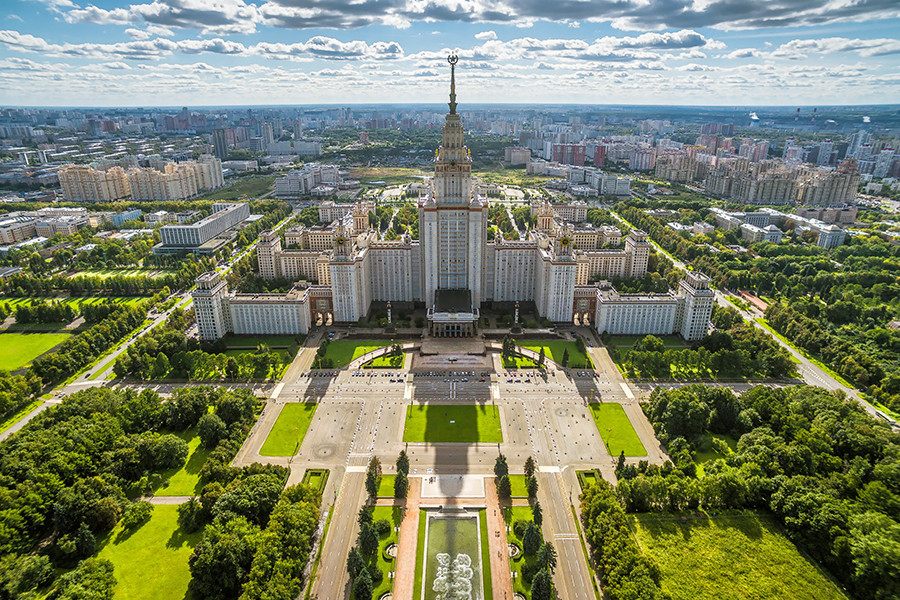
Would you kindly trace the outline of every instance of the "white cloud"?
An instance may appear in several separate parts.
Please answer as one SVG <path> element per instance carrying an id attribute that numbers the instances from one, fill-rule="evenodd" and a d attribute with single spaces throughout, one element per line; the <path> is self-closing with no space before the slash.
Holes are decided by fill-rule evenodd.
<path id="1" fill-rule="evenodd" d="M 487 31 L 480 32 L 474 35 L 475 38 L 481 40 L 496 40 L 498 36 L 492 29 Z"/>
<path id="2" fill-rule="evenodd" d="M 775 57 L 786 58 L 803 58 L 809 53 L 820 53 L 825 54 L 841 52 L 855 52 L 864 57 L 869 57 L 900 54 L 900 40 L 883 38 L 875 39 L 853 39 L 838 37 L 817 39 L 795 39 L 781 45 L 771 54 Z"/>

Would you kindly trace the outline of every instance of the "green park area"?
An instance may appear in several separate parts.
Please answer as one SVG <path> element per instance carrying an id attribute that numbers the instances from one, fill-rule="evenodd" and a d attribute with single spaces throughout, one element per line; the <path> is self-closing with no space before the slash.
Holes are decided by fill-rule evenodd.
<path id="1" fill-rule="evenodd" d="M 709 600 L 727 598 L 732 600 L 782 598 L 797 600 L 837 600 L 847 598 L 826 575 L 799 552 L 795 545 L 784 536 L 773 519 L 751 515 L 738 515 L 709 518 L 688 518 L 683 521 L 676 517 L 653 514 L 631 516 L 631 524 L 641 550 L 652 557 L 660 567 L 662 592 L 673 600 Z"/>
<path id="2" fill-rule="evenodd" d="M 308 429 L 316 409 L 316 403 L 289 403 L 284 405 L 273 427 L 260 450 L 260 454 L 264 456 L 292 456 L 299 448 Z"/>
<path id="3" fill-rule="evenodd" d="M 611 456 L 618 457 L 624 450 L 625 456 L 646 456 L 647 452 L 640 440 L 623 408 L 620 404 L 612 402 L 605 403 L 594 403 L 590 405 L 590 409 L 601 436 Z"/>
<path id="4" fill-rule="evenodd" d="M 642 335 L 618 335 L 610 337 L 608 346 L 623 350 L 623 354 L 634 347 L 640 341 L 647 336 Z M 662 341 L 664 345 L 667 349 L 677 349 L 688 348 L 689 344 L 684 341 L 679 335 L 659 335 L 655 337 Z"/>
<path id="5" fill-rule="evenodd" d="M 202 537 L 202 531 L 191 534 L 184 534 L 178 529 L 176 505 L 156 505 L 150 520 L 133 532 L 126 532 L 120 524 L 114 528 L 98 554 L 99 558 L 110 560 L 114 566 L 114 572 L 117 582 L 113 596 L 118 600 L 157 600 L 163 598 L 178 600 L 188 597 L 188 585 L 191 578 L 188 561 L 194 547 Z"/>
<path id="6" fill-rule="evenodd" d="M 725 459 L 730 454 L 734 452 L 737 447 L 737 440 L 729 436 L 722 434 L 714 434 L 708 433 L 703 435 L 697 449 L 694 454 L 694 461 L 697 465 L 697 475 L 702 477 L 704 464 L 718 459 Z"/>
<path id="7" fill-rule="evenodd" d="M 148 298 L 144 297 L 113 297 L 91 296 L 68 296 L 66 297 L 21 297 L 4 299 L 0 304 L 5 304 L 10 311 L 14 312 L 17 307 L 21 305 L 29 306 L 33 304 L 47 302 L 60 303 L 64 303 L 72 307 L 77 310 L 80 306 L 87 305 L 94 305 L 106 302 L 113 302 L 130 306 L 134 306 Z"/>
<path id="8" fill-rule="evenodd" d="M 421 181 L 426 174 L 419 169 L 414 168 L 392 167 L 355 167 L 350 169 L 350 179 L 355 179 L 360 181 L 363 185 L 374 184 L 386 186 L 391 186 Z"/>
<path id="9" fill-rule="evenodd" d="M 267 346 L 271 349 L 282 349 L 301 344 L 303 340 L 303 336 L 278 335 L 229 335 L 222 338 L 222 342 L 227 349 L 254 349 L 261 345 Z"/>
<path id="10" fill-rule="evenodd" d="M 517 342 L 520 347 L 539 353 L 542 346 L 544 348 L 545 356 L 550 359 L 559 364 L 563 364 L 564 356 L 568 353 L 568 362 L 567 366 L 571 368 L 593 368 L 591 361 L 584 351 L 579 349 L 579 344 L 575 342 L 564 341 L 526 340 L 522 340 Z"/>
<path id="11" fill-rule="evenodd" d="M 593 469 L 594 470 L 577 471 L 576 474 L 582 491 L 590 485 L 597 483 L 602 480 L 602 476 L 599 470 Z"/>
<path id="12" fill-rule="evenodd" d="M 276 176 L 253 176 L 228 181 L 226 186 L 199 197 L 198 199 L 205 200 L 236 200 L 260 197 L 271 191 Z"/>
<path id="13" fill-rule="evenodd" d="M 127 268 L 105 269 L 97 269 L 94 268 L 82 270 L 70 275 L 70 277 L 99 277 L 105 279 L 115 277 L 129 277 L 154 278 L 174 274 L 175 270 L 151 268 Z"/>
<path id="14" fill-rule="evenodd" d="M 367 353 L 382 347 L 391 345 L 397 342 L 389 340 L 338 340 L 328 343 L 325 355 L 325 359 L 331 359 L 334 368 L 344 367 L 352 361 Z"/>
<path id="15" fill-rule="evenodd" d="M 0 332 L 0 370 L 13 371 L 27 366 L 31 361 L 61 344 L 70 337 L 71 333 L 38 333 L 10 332 Z"/>
<path id="16" fill-rule="evenodd" d="M 498 409 L 495 405 L 450 405 L 429 404 L 408 406 L 403 437 L 403 442 L 448 443 L 457 442 L 466 443 L 499 443 L 503 441 Z"/>
<path id="17" fill-rule="evenodd" d="M 200 487 L 199 473 L 209 457 L 211 450 L 201 446 L 199 436 L 195 427 L 182 432 L 173 433 L 188 443 L 188 458 L 185 464 L 179 468 L 174 468 L 162 472 L 159 486 L 154 491 L 154 495 L 171 496 L 190 496 L 200 493 Z"/>
<path id="18" fill-rule="evenodd" d="M 373 567 L 381 573 L 381 578 L 374 586 L 373 598 L 380 598 L 383 594 L 392 591 L 393 583 L 390 573 L 395 570 L 395 560 L 386 554 L 386 548 L 392 544 L 397 544 L 399 540 L 399 532 L 394 529 L 400 526 L 402 518 L 402 511 L 400 507 L 384 506 L 377 506 L 372 509 L 373 521 L 379 534 L 379 541 L 378 552 L 370 564 L 370 573 Z M 379 524 L 379 521 L 387 522 Z M 372 579 L 380 579 L 376 577 Z"/>
<path id="19" fill-rule="evenodd" d="M 383 474 L 379 481 L 377 496 L 380 497 L 388 497 L 392 498 L 395 497 L 394 484 L 395 486 L 396 475 L 392 474 Z"/>
<path id="20" fill-rule="evenodd" d="M 324 489 L 328 479 L 329 473 L 329 469 L 307 469 L 305 472 L 301 483 L 309 486 L 317 490 L 321 494 Z"/>
<path id="21" fill-rule="evenodd" d="M 509 474 L 509 478 L 511 486 L 511 497 L 528 497 L 526 476 L 523 474 Z"/>
<path id="22" fill-rule="evenodd" d="M 513 584 L 513 592 L 520 594 L 527 598 L 531 598 L 531 583 L 523 577 L 523 567 L 527 570 L 536 562 L 536 556 L 525 556 L 523 551 L 524 545 L 523 541 L 525 529 L 533 522 L 533 515 L 531 507 L 525 506 L 514 506 L 503 509 L 504 520 L 507 527 L 507 538 L 508 542 L 516 545 L 518 549 L 518 554 L 510 559 L 510 567 L 514 575 Z"/>

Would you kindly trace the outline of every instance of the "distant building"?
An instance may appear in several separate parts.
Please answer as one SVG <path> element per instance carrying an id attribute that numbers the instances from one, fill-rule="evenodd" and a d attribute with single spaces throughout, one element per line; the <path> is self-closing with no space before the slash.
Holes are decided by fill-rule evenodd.
<path id="1" fill-rule="evenodd" d="M 161 243 L 154 247 L 154 253 L 170 253 L 184 251 L 202 251 L 205 244 L 222 233 L 232 228 L 250 216 L 248 203 L 214 203 L 213 208 L 213 213 L 196 223 L 184 225 L 165 225 L 160 229 Z"/>
<path id="2" fill-rule="evenodd" d="M 108 202 L 129 197 L 131 193 L 128 179 L 125 170 L 121 167 L 113 167 L 106 171 L 98 170 L 86 165 L 77 165 L 69 164 L 59 169 L 58 173 L 63 199 L 71 201 L 83 201 Z"/>
<path id="3" fill-rule="evenodd" d="M 115 214 L 110 217 L 110 222 L 117 228 L 121 227 L 128 221 L 133 221 L 140 220 L 143 212 L 139 209 L 132 209 Z"/>
<path id="4" fill-rule="evenodd" d="M 527 164 L 531 159 L 531 149 L 520 147 L 505 147 L 505 162 L 512 166 Z"/>

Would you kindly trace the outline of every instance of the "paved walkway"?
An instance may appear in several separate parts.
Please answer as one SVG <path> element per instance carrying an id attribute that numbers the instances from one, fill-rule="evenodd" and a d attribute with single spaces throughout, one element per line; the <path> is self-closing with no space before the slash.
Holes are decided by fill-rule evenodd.
<path id="1" fill-rule="evenodd" d="M 505 525 L 493 478 L 485 478 L 486 517 L 493 596 L 494 600 L 512 600 L 512 585 Z"/>
<path id="2" fill-rule="evenodd" d="M 419 505 L 422 479 L 418 477 L 409 478 L 410 485 L 407 500 L 407 508 L 400 526 L 399 539 L 393 594 L 394 600 L 412 600 L 415 593 L 414 587 L 419 520 L 420 514 Z"/>
<path id="3" fill-rule="evenodd" d="M 192 496 L 153 496 L 145 499 L 151 504 L 158 505 L 179 505 L 188 502 Z"/>

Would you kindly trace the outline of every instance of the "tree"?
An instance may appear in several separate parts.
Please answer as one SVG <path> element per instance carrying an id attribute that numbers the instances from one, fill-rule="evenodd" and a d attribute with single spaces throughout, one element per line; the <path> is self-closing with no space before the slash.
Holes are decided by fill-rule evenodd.
<path id="1" fill-rule="evenodd" d="M 544 367 L 545 363 L 545 350 L 544 346 L 541 346 L 539 353 L 538 362 L 539 367 Z"/>
<path id="2" fill-rule="evenodd" d="M 149 520 L 152 514 L 153 509 L 153 505 L 146 501 L 139 501 L 131 504 L 126 510 L 122 520 L 122 525 L 124 529 L 133 530 L 138 528 Z"/>
<path id="3" fill-rule="evenodd" d="M 205 511 L 200 501 L 195 497 L 191 497 L 188 501 L 179 505 L 177 511 L 179 528 L 186 533 L 192 533 L 198 531 L 203 524 Z"/>
<path id="4" fill-rule="evenodd" d="M 530 455 L 526 460 L 524 466 L 524 472 L 527 477 L 534 477 L 536 470 L 536 464 L 534 458 Z"/>
<path id="5" fill-rule="evenodd" d="M 217 414 L 205 414 L 200 419 L 197 426 L 200 439 L 203 446 L 208 449 L 215 448 L 222 439 L 226 437 L 227 433 L 227 428 L 223 420 Z"/>
<path id="6" fill-rule="evenodd" d="M 538 491 L 538 483 L 535 477 L 527 477 L 526 480 L 526 485 L 529 498 L 535 499 Z"/>
<path id="7" fill-rule="evenodd" d="M 500 453 L 497 458 L 495 462 L 494 471 L 495 477 L 499 478 L 509 474 L 509 470 L 506 457 Z"/>
<path id="8" fill-rule="evenodd" d="M 569 359 L 569 355 L 567 347 L 566 349 L 565 347 L 564 352 L 562 358 L 561 365 L 563 368 L 568 367 Z"/>
<path id="9" fill-rule="evenodd" d="M 502 475 L 497 482 L 497 488 L 498 496 L 502 499 L 507 500 L 511 498 L 511 484 L 508 475 Z"/>
<path id="10" fill-rule="evenodd" d="M 358 575 L 364 570 L 366 569 L 366 564 L 360 552 L 358 547 L 354 546 L 350 551 L 348 555 L 347 566 L 347 570 L 351 580 L 355 580 Z"/>
<path id="11" fill-rule="evenodd" d="M 379 540 L 374 525 L 366 523 L 361 527 L 359 537 L 359 545 L 361 553 L 368 559 L 374 557 L 378 550 Z"/>
<path id="12" fill-rule="evenodd" d="M 531 600 L 552 600 L 553 596 L 553 591 L 552 580 L 550 574 L 546 569 L 541 569 L 533 578 L 531 590 Z"/>
<path id="13" fill-rule="evenodd" d="M 90 558 L 83 561 L 73 570 L 60 576 L 57 585 L 57 593 L 55 597 L 59 600 L 112 600 L 116 581 L 112 562 L 106 559 Z"/>
<path id="14" fill-rule="evenodd" d="M 401 450 L 396 462 L 396 468 L 398 473 L 402 472 L 408 475 L 410 465 L 408 456 L 405 451 L 406 450 Z"/>
<path id="15" fill-rule="evenodd" d="M 226 364 L 225 372 L 226 370 L 226 375 L 229 379 L 234 380 L 238 377 L 239 371 L 238 365 L 236 359 L 230 355 Z"/>
<path id="16" fill-rule="evenodd" d="M 408 479 L 406 473 L 403 471 L 399 471 L 395 477 L 394 486 L 394 493 L 396 498 L 406 498 L 408 493 Z"/>
<path id="17" fill-rule="evenodd" d="M 95 537 L 86 523 L 82 523 L 77 532 L 75 539 L 75 547 L 77 555 L 81 558 L 86 558 L 96 553 L 97 549 L 97 543 Z"/>
<path id="18" fill-rule="evenodd" d="M 372 524 L 373 522 L 372 511 L 366 506 L 362 506 L 358 512 L 357 521 L 360 528 L 367 524 Z"/>
<path id="19" fill-rule="evenodd" d="M 377 457 L 373 456 L 368 465 L 365 485 L 370 498 L 373 499 L 377 497 L 382 472 L 380 460 Z"/>
<path id="20" fill-rule="evenodd" d="M 372 600 L 373 591 L 373 583 L 367 569 L 363 569 L 355 579 L 352 588 L 353 600 Z"/>
<path id="21" fill-rule="evenodd" d="M 534 523 L 540 528 L 542 524 L 542 508 L 539 501 L 535 501 L 532 507 L 532 514 Z"/>
<path id="22" fill-rule="evenodd" d="M 539 549 L 537 556 L 537 563 L 542 570 L 547 570 L 551 574 L 554 572 L 557 565 L 557 553 L 551 542 L 544 542 Z"/>
<path id="23" fill-rule="evenodd" d="M 223 598 L 237 598 L 249 572 L 254 558 L 263 541 L 263 535 L 259 528 L 242 516 L 233 518 L 214 520 L 204 531 L 203 539 L 195 548 L 189 560 L 189 564 L 192 577 L 191 588 L 195 597 L 211 600 L 219 600 Z"/>
<path id="24" fill-rule="evenodd" d="M 536 525 L 532 522 L 527 527 L 523 536 L 523 551 L 526 556 L 532 556 L 537 553 L 541 544 L 541 535 Z"/>

